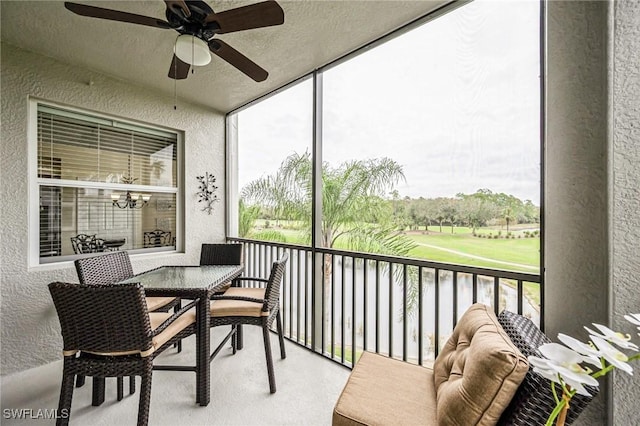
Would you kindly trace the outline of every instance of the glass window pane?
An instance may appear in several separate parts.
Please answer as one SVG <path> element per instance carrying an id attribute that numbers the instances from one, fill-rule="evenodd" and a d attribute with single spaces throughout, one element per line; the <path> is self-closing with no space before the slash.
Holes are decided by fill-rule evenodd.
<path id="1" fill-rule="evenodd" d="M 540 117 L 539 48 L 539 2 L 506 2 L 474 1 L 395 38 L 323 73 L 323 138 L 324 186 L 323 203 L 325 246 L 424 258 L 445 262 L 535 272 L 539 267 Z"/>
<path id="2" fill-rule="evenodd" d="M 238 178 L 240 194 L 239 219 L 239 237 L 310 245 L 311 190 L 312 80 L 308 79 L 238 113 Z"/>
<path id="3" fill-rule="evenodd" d="M 159 251 L 176 249 L 177 212 L 177 134 L 51 107 L 39 103 L 37 125 L 38 133 L 37 152 L 39 187 L 39 252 L 42 263 L 57 261 L 59 257 L 116 250 L 148 250 Z M 168 187 L 168 192 L 159 192 L 157 187 Z M 131 190 L 123 184 L 131 184 Z M 74 181 L 72 185 L 64 181 Z"/>
<path id="4" fill-rule="evenodd" d="M 132 192 L 130 201 L 127 205 L 126 192 L 105 189 L 40 186 L 40 257 L 50 257 L 116 250 L 131 250 L 160 247 L 175 250 L 176 222 L 176 195 L 156 192 L 142 193 Z M 121 196 L 116 200 L 120 206 L 114 204 L 112 194 Z M 83 241 L 82 234 L 91 237 L 88 241 Z M 147 199 L 146 203 L 138 198 L 141 194 Z"/>

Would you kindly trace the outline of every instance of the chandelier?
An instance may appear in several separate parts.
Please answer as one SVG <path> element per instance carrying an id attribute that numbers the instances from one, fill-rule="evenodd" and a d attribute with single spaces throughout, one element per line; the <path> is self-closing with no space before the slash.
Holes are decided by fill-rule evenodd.
<path id="1" fill-rule="evenodd" d="M 111 193 L 112 205 L 122 209 L 130 208 L 131 209 L 140 209 L 147 205 L 151 195 L 147 194 L 132 194 L 128 190 L 122 203 L 120 201 L 121 194 Z"/>

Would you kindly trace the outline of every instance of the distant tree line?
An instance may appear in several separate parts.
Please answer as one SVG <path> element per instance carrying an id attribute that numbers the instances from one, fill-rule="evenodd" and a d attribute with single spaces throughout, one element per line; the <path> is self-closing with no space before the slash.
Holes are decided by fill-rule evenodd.
<path id="1" fill-rule="evenodd" d="M 451 226 L 451 232 L 455 226 L 469 227 L 474 231 L 479 227 L 495 225 L 506 225 L 506 231 L 509 232 L 509 227 L 519 223 L 539 223 L 540 209 L 529 200 L 523 201 L 512 195 L 501 193 L 495 193 L 488 189 L 480 189 L 475 194 L 458 194 L 452 198 L 441 197 L 435 198 L 421 198 L 414 199 L 407 197 L 401 199 L 397 191 L 391 193 L 393 213 L 396 222 L 402 229 L 415 230 L 432 226 L 439 226 L 442 233 L 442 226 Z"/>

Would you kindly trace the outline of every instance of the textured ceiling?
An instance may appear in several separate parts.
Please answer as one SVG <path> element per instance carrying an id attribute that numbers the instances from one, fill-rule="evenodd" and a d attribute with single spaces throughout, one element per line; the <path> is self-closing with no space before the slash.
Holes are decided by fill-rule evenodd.
<path id="1" fill-rule="evenodd" d="M 215 55 L 209 65 L 197 68 L 188 78 L 177 82 L 177 92 L 180 99 L 223 112 L 227 112 L 283 85 L 449 2 L 445 0 L 395 1 L 278 1 L 284 11 L 286 21 L 283 25 L 221 35 L 217 36 L 251 59 L 269 72 L 268 80 L 257 84 Z M 175 82 L 167 76 L 177 32 L 132 24 L 78 16 L 65 9 L 61 1 L 13 1 L 1 0 L 1 29 L 2 41 L 24 49 L 96 71 L 173 96 Z M 161 1 L 78 1 L 80 3 L 165 19 L 165 3 Z M 257 1 L 206 1 L 217 12 L 253 3 Z"/>

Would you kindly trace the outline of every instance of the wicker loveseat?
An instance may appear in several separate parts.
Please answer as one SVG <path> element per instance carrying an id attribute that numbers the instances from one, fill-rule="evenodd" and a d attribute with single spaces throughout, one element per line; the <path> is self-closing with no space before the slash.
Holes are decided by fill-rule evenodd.
<path id="1" fill-rule="evenodd" d="M 380 425 L 542 425 L 556 403 L 549 396 L 549 382 L 530 371 L 526 355 L 534 354 L 538 344 L 549 340 L 528 319 L 512 313 L 502 314 L 497 318 L 491 307 L 475 303 L 462 316 L 445 346 L 436 359 L 431 369 L 367 352 L 363 353 L 353 370 L 333 410 L 333 426 Z M 574 420 L 587 402 L 572 405 L 569 420 Z M 533 336 L 531 340 L 522 331 L 526 332 Z"/>

